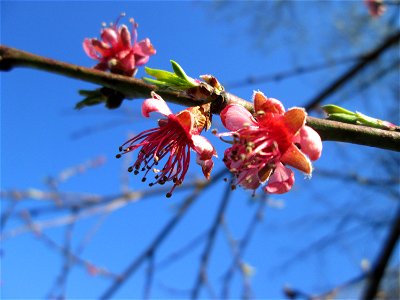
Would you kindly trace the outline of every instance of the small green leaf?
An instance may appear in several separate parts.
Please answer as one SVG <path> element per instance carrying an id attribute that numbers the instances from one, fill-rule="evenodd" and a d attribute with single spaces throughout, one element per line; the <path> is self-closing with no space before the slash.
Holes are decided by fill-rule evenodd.
<path id="1" fill-rule="evenodd" d="M 144 77 L 143 76 L 143 80 L 147 82 L 148 83 L 153 84 L 159 86 L 167 86 L 165 87 L 169 86 L 169 84 L 165 82 L 150 78 Z"/>
<path id="2" fill-rule="evenodd" d="M 174 71 L 176 75 L 185 81 L 193 87 L 197 85 L 194 83 L 194 79 L 188 76 L 182 68 L 178 63 L 172 60 L 170 60 L 171 63 Z"/>
<path id="3" fill-rule="evenodd" d="M 157 69 L 153 69 L 146 67 L 145 68 L 146 73 L 154 77 L 159 80 L 166 81 L 171 79 L 172 78 L 176 77 L 177 76 L 173 73 L 168 71 Z"/>
<path id="4" fill-rule="evenodd" d="M 182 68 L 178 63 L 172 60 L 170 60 L 171 64 L 176 75 L 183 79 L 186 79 L 188 76 L 187 75 Z"/>
<path id="5" fill-rule="evenodd" d="M 355 113 L 344 108 L 336 105 L 330 104 L 320 107 L 329 115 L 334 114 L 340 114 L 355 115 Z"/>
<path id="6" fill-rule="evenodd" d="M 328 115 L 328 119 L 342 122 L 356 124 L 358 119 L 357 116 L 353 115 L 351 115 L 343 113 L 334 113 Z"/>

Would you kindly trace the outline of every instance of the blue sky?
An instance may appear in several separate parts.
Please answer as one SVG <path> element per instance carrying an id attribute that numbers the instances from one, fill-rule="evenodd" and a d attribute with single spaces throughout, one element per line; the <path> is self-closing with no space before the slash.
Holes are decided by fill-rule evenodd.
<path id="1" fill-rule="evenodd" d="M 1 44 L 67 62 L 90 67 L 96 64 L 83 51 L 82 42 L 85 37 L 98 37 L 102 22 L 113 22 L 122 11 L 128 15 L 121 23 L 133 16 L 139 24 L 139 40 L 148 36 L 158 52 L 147 65 L 153 68 L 170 69 L 169 59 L 175 59 L 191 77 L 209 73 L 214 75 L 222 82 L 232 82 L 250 75 L 256 76 L 291 69 L 294 64 L 307 65 L 323 61 L 320 50 L 306 44 L 295 51 L 286 48 L 277 35 L 271 36 L 267 49 L 255 46 L 252 32 L 246 32 L 246 15 L 234 22 L 222 17 L 211 2 L 160 1 L 104 2 L 37 2 L 1 1 Z M 76 111 L 73 106 L 80 100 L 77 90 L 94 89 L 95 85 L 30 69 L 17 69 L 1 75 L 1 189 L 48 189 L 44 178 L 57 175 L 62 170 L 99 156 L 107 158 L 105 165 L 77 175 L 59 186 L 62 191 L 114 195 L 121 192 L 121 174 L 125 174 L 123 161 L 114 159 L 119 147 L 129 135 L 154 126 L 154 119 L 144 120 L 140 114 L 141 100 L 125 101 L 120 109 L 111 111 L 100 106 Z M 346 213 L 356 209 L 361 215 L 371 210 L 384 213 L 392 204 L 376 202 L 377 191 L 364 192 L 363 207 L 353 196 L 364 189 L 354 185 L 346 186 L 339 180 L 327 180 L 316 172 L 312 180 L 304 179 L 302 174 L 296 172 L 296 185 L 291 193 L 271 198 L 275 202 L 284 204 L 284 209 L 267 205 L 264 221 L 258 226 L 256 235 L 243 259 L 257 270 L 251 279 L 256 296 L 274 299 L 282 297 L 281 289 L 286 283 L 311 291 L 323 291 L 358 274 L 361 258 L 373 259 L 378 246 L 366 244 L 371 235 L 361 233 L 354 224 L 342 229 L 336 222 Z M 75 226 L 72 244 L 76 247 L 88 231 L 100 221 L 102 225 L 83 253 L 83 257 L 116 273 L 122 271 L 130 261 L 148 245 L 170 217 L 187 192 L 177 192 L 170 200 L 163 197 L 149 197 L 108 214 L 96 215 L 79 221 Z M 59 254 L 45 245 L 30 232 L 2 241 L 2 299 L 36 299 L 46 297 L 63 264 Z M 238 88 L 230 91 L 248 100 L 256 88 L 270 96 L 280 99 L 287 108 L 304 104 L 322 86 L 341 72 L 344 66 L 288 80 Z M 222 180 L 203 194 L 171 237 L 162 245 L 156 263 L 210 227 L 226 185 Z M 173 296 L 166 287 L 189 291 L 193 286 L 204 242 L 180 260 L 156 273 L 152 298 L 169 298 Z M 358 171 L 366 158 L 383 153 L 373 149 L 350 145 L 325 143 L 323 157 L 315 163 L 315 169 Z M 74 266 L 69 277 L 66 295 L 68 299 L 96 298 L 110 285 L 109 279 L 88 275 L 85 269 Z M 239 189 L 232 194 L 226 218 L 234 236 L 240 239 L 257 206 L 251 199 L 251 192 Z M 290 262 L 290 268 L 281 267 L 284 262 L 312 242 L 333 229 L 351 232 L 336 248 L 317 247 L 320 253 L 307 255 Z M 209 271 L 210 280 L 217 285 L 230 260 L 224 259 L 230 255 L 223 233 L 219 232 Z M 144 276 L 144 266 L 116 294 L 117 298 L 142 298 Z M 370 107 L 356 94 L 349 103 L 349 108 L 360 107 L 378 117 L 384 117 L 385 109 L 378 105 Z M 329 18 L 320 29 L 312 25 L 315 18 L 304 3 L 305 18 L 310 21 L 310 41 L 315 42 L 319 35 L 329 30 Z M 53 227 L 44 232 L 62 244 L 65 230 L 61 227 Z M 385 175 L 377 163 L 372 163 L 362 174 Z M 208 133 L 208 137 L 216 147 L 221 158 L 226 145 Z M 47 206 L 37 201 L 18 203 L 18 209 Z M 129 181 L 132 190 L 146 188 L 139 179 L 132 176 Z M 236 275 L 231 294 L 239 298 L 241 287 L 240 280 Z M 7 224 L 6 231 L 19 227 L 23 223 L 15 217 Z M 188 179 L 201 177 L 198 167 L 193 163 Z M 40 215 L 37 220 L 49 220 L 65 214 Z M 220 159 L 214 168 L 216 173 L 224 166 Z M 245 13 L 257 12 L 253 2 Z M 212 126 L 222 130 L 218 116 Z M 9 207 L 7 200 L 2 199 L 2 210 Z M 317 226 L 321 214 L 327 222 Z M 379 230 L 374 236 L 379 241 L 383 235 Z M 349 48 L 349 56 L 361 49 Z M 173 112 L 183 108 L 176 105 L 171 105 Z M 137 77 L 145 75 L 141 68 Z M 360 14 L 365 9 L 360 2 Z M 209 296 L 203 289 L 202 297 Z"/>

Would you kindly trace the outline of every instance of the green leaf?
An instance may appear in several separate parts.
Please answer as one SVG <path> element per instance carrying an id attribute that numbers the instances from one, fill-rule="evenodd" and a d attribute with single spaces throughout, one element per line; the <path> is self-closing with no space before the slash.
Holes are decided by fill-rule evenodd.
<path id="1" fill-rule="evenodd" d="M 357 120 L 358 120 L 357 116 L 353 115 L 351 115 L 343 113 L 334 113 L 328 115 L 328 119 L 343 122 L 348 123 L 357 124 Z"/>
<path id="2" fill-rule="evenodd" d="M 329 115 L 334 114 L 340 114 L 355 115 L 355 113 L 344 108 L 336 105 L 330 104 L 320 107 Z"/>
<path id="3" fill-rule="evenodd" d="M 183 79 L 188 83 L 191 84 L 192 87 L 196 86 L 196 84 L 194 84 L 194 79 L 188 76 L 182 68 L 178 63 L 172 60 L 170 60 L 171 63 L 174 71 L 177 76 Z"/>
<path id="4" fill-rule="evenodd" d="M 154 77 L 158 80 L 165 81 L 170 80 L 173 78 L 178 77 L 173 73 L 168 71 L 157 69 L 153 69 L 146 67 L 145 68 L 146 73 Z"/>

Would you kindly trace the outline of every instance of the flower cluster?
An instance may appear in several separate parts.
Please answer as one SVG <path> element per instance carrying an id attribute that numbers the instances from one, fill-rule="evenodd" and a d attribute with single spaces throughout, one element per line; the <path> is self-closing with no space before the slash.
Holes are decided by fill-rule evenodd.
<path id="1" fill-rule="evenodd" d="M 132 19 L 130 19 L 132 27 L 131 33 L 125 25 L 118 26 L 119 17 L 116 22 L 108 27 L 103 28 L 101 31 L 101 40 L 94 38 L 86 38 L 83 43 L 84 50 L 89 57 L 99 61 L 95 68 L 103 71 L 108 70 L 113 73 L 129 76 L 134 76 L 137 71 L 137 67 L 146 64 L 148 61 L 150 56 L 155 54 L 156 51 L 148 38 L 147 38 L 137 43 L 137 30 L 138 24 Z"/>
<path id="2" fill-rule="evenodd" d="M 158 127 L 144 131 L 129 140 L 122 145 L 119 150 L 124 154 L 140 148 L 138 156 L 135 162 L 128 170 L 138 175 L 140 171 L 145 172 L 142 181 L 146 181 L 149 172 L 154 172 L 154 181 L 149 183 L 149 187 L 155 184 L 163 184 L 169 181 L 173 181 L 173 186 L 167 194 L 167 198 L 171 196 L 174 189 L 183 182 L 185 176 L 188 170 L 191 156 L 191 150 L 195 151 L 197 155 L 196 161 L 202 168 L 204 176 L 208 179 L 210 175 L 213 165 L 212 156 L 216 156 L 216 152 L 214 148 L 207 139 L 200 135 L 201 131 L 207 126 L 207 112 L 201 107 L 188 108 L 174 115 L 165 102 L 160 96 L 153 92 L 151 98 L 145 100 L 142 106 L 142 113 L 144 117 L 149 117 L 150 112 L 157 112 L 165 117 L 158 121 Z M 159 163 L 164 158 L 167 160 L 162 169 L 157 169 Z M 117 158 L 122 156 L 118 153 Z"/>
<path id="3" fill-rule="evenodd" d="M 280 101 L 272 98 L 267 98 L 262 92 L 255 92 L 253 98 L 255 114 L 254 116 L 242 106 L 234 104 L 228 105 L 220 114 L 224 126 L 232 132 L 220 134 L 219 136 L 230 136 L 234 139 L 232 146 L 225 151 L 224 160 L 226 166 L 236 176 L 236 183 L 245 188 L 256 190 L 262 183 L 269 181 L 264 189 L 266 193 L 279 194 L 288 192 L 294 184 L 294 175 L 292 170 L 286 167 L 286 165 L 292 166 L 310 176 L 312 172 L 312 166 L 310 160 L 315 160 L 320 157 L 322 149 L 322 143 L 318 134 L 311 128 L 305 125 L 306 113 L 303 108 L 292 108 L 286 111 Z"/>
<path id="4" fill-rule="evenodd" d="M 286 165 L 294 167 L 310 176 L 312 172 L 311 160 L 316 160 L 321 156 L 322 144 L 319 135 L 312 129 L 305 125 L 306 113 L 303 108 L 293 108 L 286 111 L 280 101 L 266 97 L 260 92 L 255 92 L 253 98 L 255 114 L 253 115 L 242 106 L 235 104 L 228 105 L 221 111 L 220 116 L 223 124 L 230 132 L 219 134 L 220 137 L 229 136 L 233 137 L 232 146 L 225 151 L 223 160 L 228 169 L 235 175 L 235 184 L 254 190 L 267 181 L 264 190 L 268 193 L 280 194 L 289 191 L 294 183 L 294 173 Z M 188 171 L 192 151 L 196 152 L 196 161 L 201 167 L 204 175 L 208 180 L 213 166 L 212 156 L 217 156 L 213 145 L 200 134 L 204 129 L 208 129 L 211 123 L 210 103 L 201 106 L 187 108 L 174 115 L 164 100 L 153 91 L 152 97 L 145 100 L 142 106 L 142 116 L 149 117 L 151 112 L 158 112 L 163 116 L 158 122 L 157 127 L 143 131 L 120 146 L 117 158 L 139 149 L 137 159 L 127 170 L 136 174 L 143 172 L 142 182 L 146 181 L 149 173 L 154 173 L 154 178 L 148 185 L 161 184 L 172 181 L 173 185 L 167 194 L 169 198 L 177 186 L 181 185 Z M 138 66 L 144 65 L 156 51 L 148 38 L 137 43 L 137 24 L 131 18 L 132 32 L 124 25 L 117 27 L 118 20 L 101 31 L 101 39 L 84 39 L 83 46 L 88 56 L 100 61 L 94 68 L 128 76 L 135 75 Z M 211 101 L 224 103 L 224 88 L 215 77 L 208 75 L 201 76 L 202 81 L 189 77 L 177 62 L 171 61 L 173 72 L 155 69 L 146 68 L 146 72 L 156 79 L 144 78 L 148 82 L 157 85 L 159 89 L 167 88 L 182 91 L 192 98 L 204 98 L 214 97 Z M 81 106 L 93 105 L 103 101 L 96 92 L 86 93 L 88 97 L 77 105 Z M 105 99 L 108 107 L 118 107 L 125 95 L 113 95 Z M 165 162 L 162 168 L 158 168 L 162 160 Z M 117 96 L 119 101 L 110 102 Z"/>
<path id="5" fill-rule="evenodd" d="M 383 0 L 364 0 L 364 2 L 368 9 L 369 13 L 372 17 L 379 17 L 384 14 L 385 10 L 386 12 L 386 7 L 384 4 Z"/>
<path id="6" fill-rule="evenodd" d="M 272 98 L 267 98 L 262 92 L 255 92 L 253 98 L 255 112 L 254 116 L 242 106 L 235 104 L 230 104 L 223 109 L 220 115 L 224 125 L 230 132 L 219 134 L 220 138 L 228 136 L 233 137 L 232 146 L 225 151 L 223 160 L 228 169 L 235 175 L 235 183 L 245 188 L 254 190 L 267 181 L 264 191 L 268 193 L 277 194 L 288 192 L 294 184 L 294 172 L 285 165 L 291 166 L 310 176 L 312 172 L 312 166 L 310 160 L 316 160 L 320 157 L 322 149 L 322 143 L 318 134 L 311 128 L 305 125 L 306 113 L 303 108 L 292 108 L 286 111 L 280 101 Z M 148 117 L 151 112 L 159 112 L 165 117 L 158 121 L 158 127 L 143 131 L 123 144 L 117 157 L 140 148 L 137 159 L 128 170 L 137 174 L 144 172 L 142 182 L 146 181 L 149 173 L 154 171 L 154 180 L 148 185 L 161 184 L 172 181 L 173 185 L 166 197 L 170 197 L 175 187 L 182 183 L 188 170 L 192 149 L 197 155 L 196 162 L 201 166 L 204 176 L 208 179 L 213 166 L 212 157 L 217 155 L 215 149 L 207 139 L 200 135 L 203 129 L 209 126 L 209 112 L 207 108 L 201 107 L 190 107 L 174 115 L 165 102 L 160 96 L 153 92 L 151 98 L 145 100 L 142 106 L 142 115 Z M 167 160 L 162 168 L 158 170 L 158 165 L 162 159 Z"/>

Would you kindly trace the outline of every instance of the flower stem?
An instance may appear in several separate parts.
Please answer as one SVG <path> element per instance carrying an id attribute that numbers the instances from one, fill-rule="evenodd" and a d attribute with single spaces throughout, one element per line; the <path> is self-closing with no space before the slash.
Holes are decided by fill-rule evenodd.
<path id="1" fill-rule="evenodd" d="M 9 47 L 0 45 L 0 71 L 9 71 L 16 67 L 24 67 L 37 69 L 101 85 L 118 91 L 125 95 L 127 99 L 146 98 L 150 97 L 151 90 L 161 95 L 166 100 L 186 106 L 196 106 L 208 103 L 215 99 L 211 94 L 209 98 L 203 99 L 197 99 L 189 96 L 184 92 L 161 89 L 153 85 L 146 83 L 140 79 L 119 75 L 109 73 L 58 61 Z M 307 125 L 316 130 L 324 141 L 337 141 L 369 146 L 396 151 L 400 151 L 400 132 L 396 131 L 391 131 L 333 121 L 311 117 L 307 117 Z M 218 115 L 225 105 L 232 103 L 240 104 L 251 112 L 253 108 L 251 103 L 232 94 L 225 93 L 225 102 L 220 105 L 215 105 L 216 109 L 212 112 Z"/>

